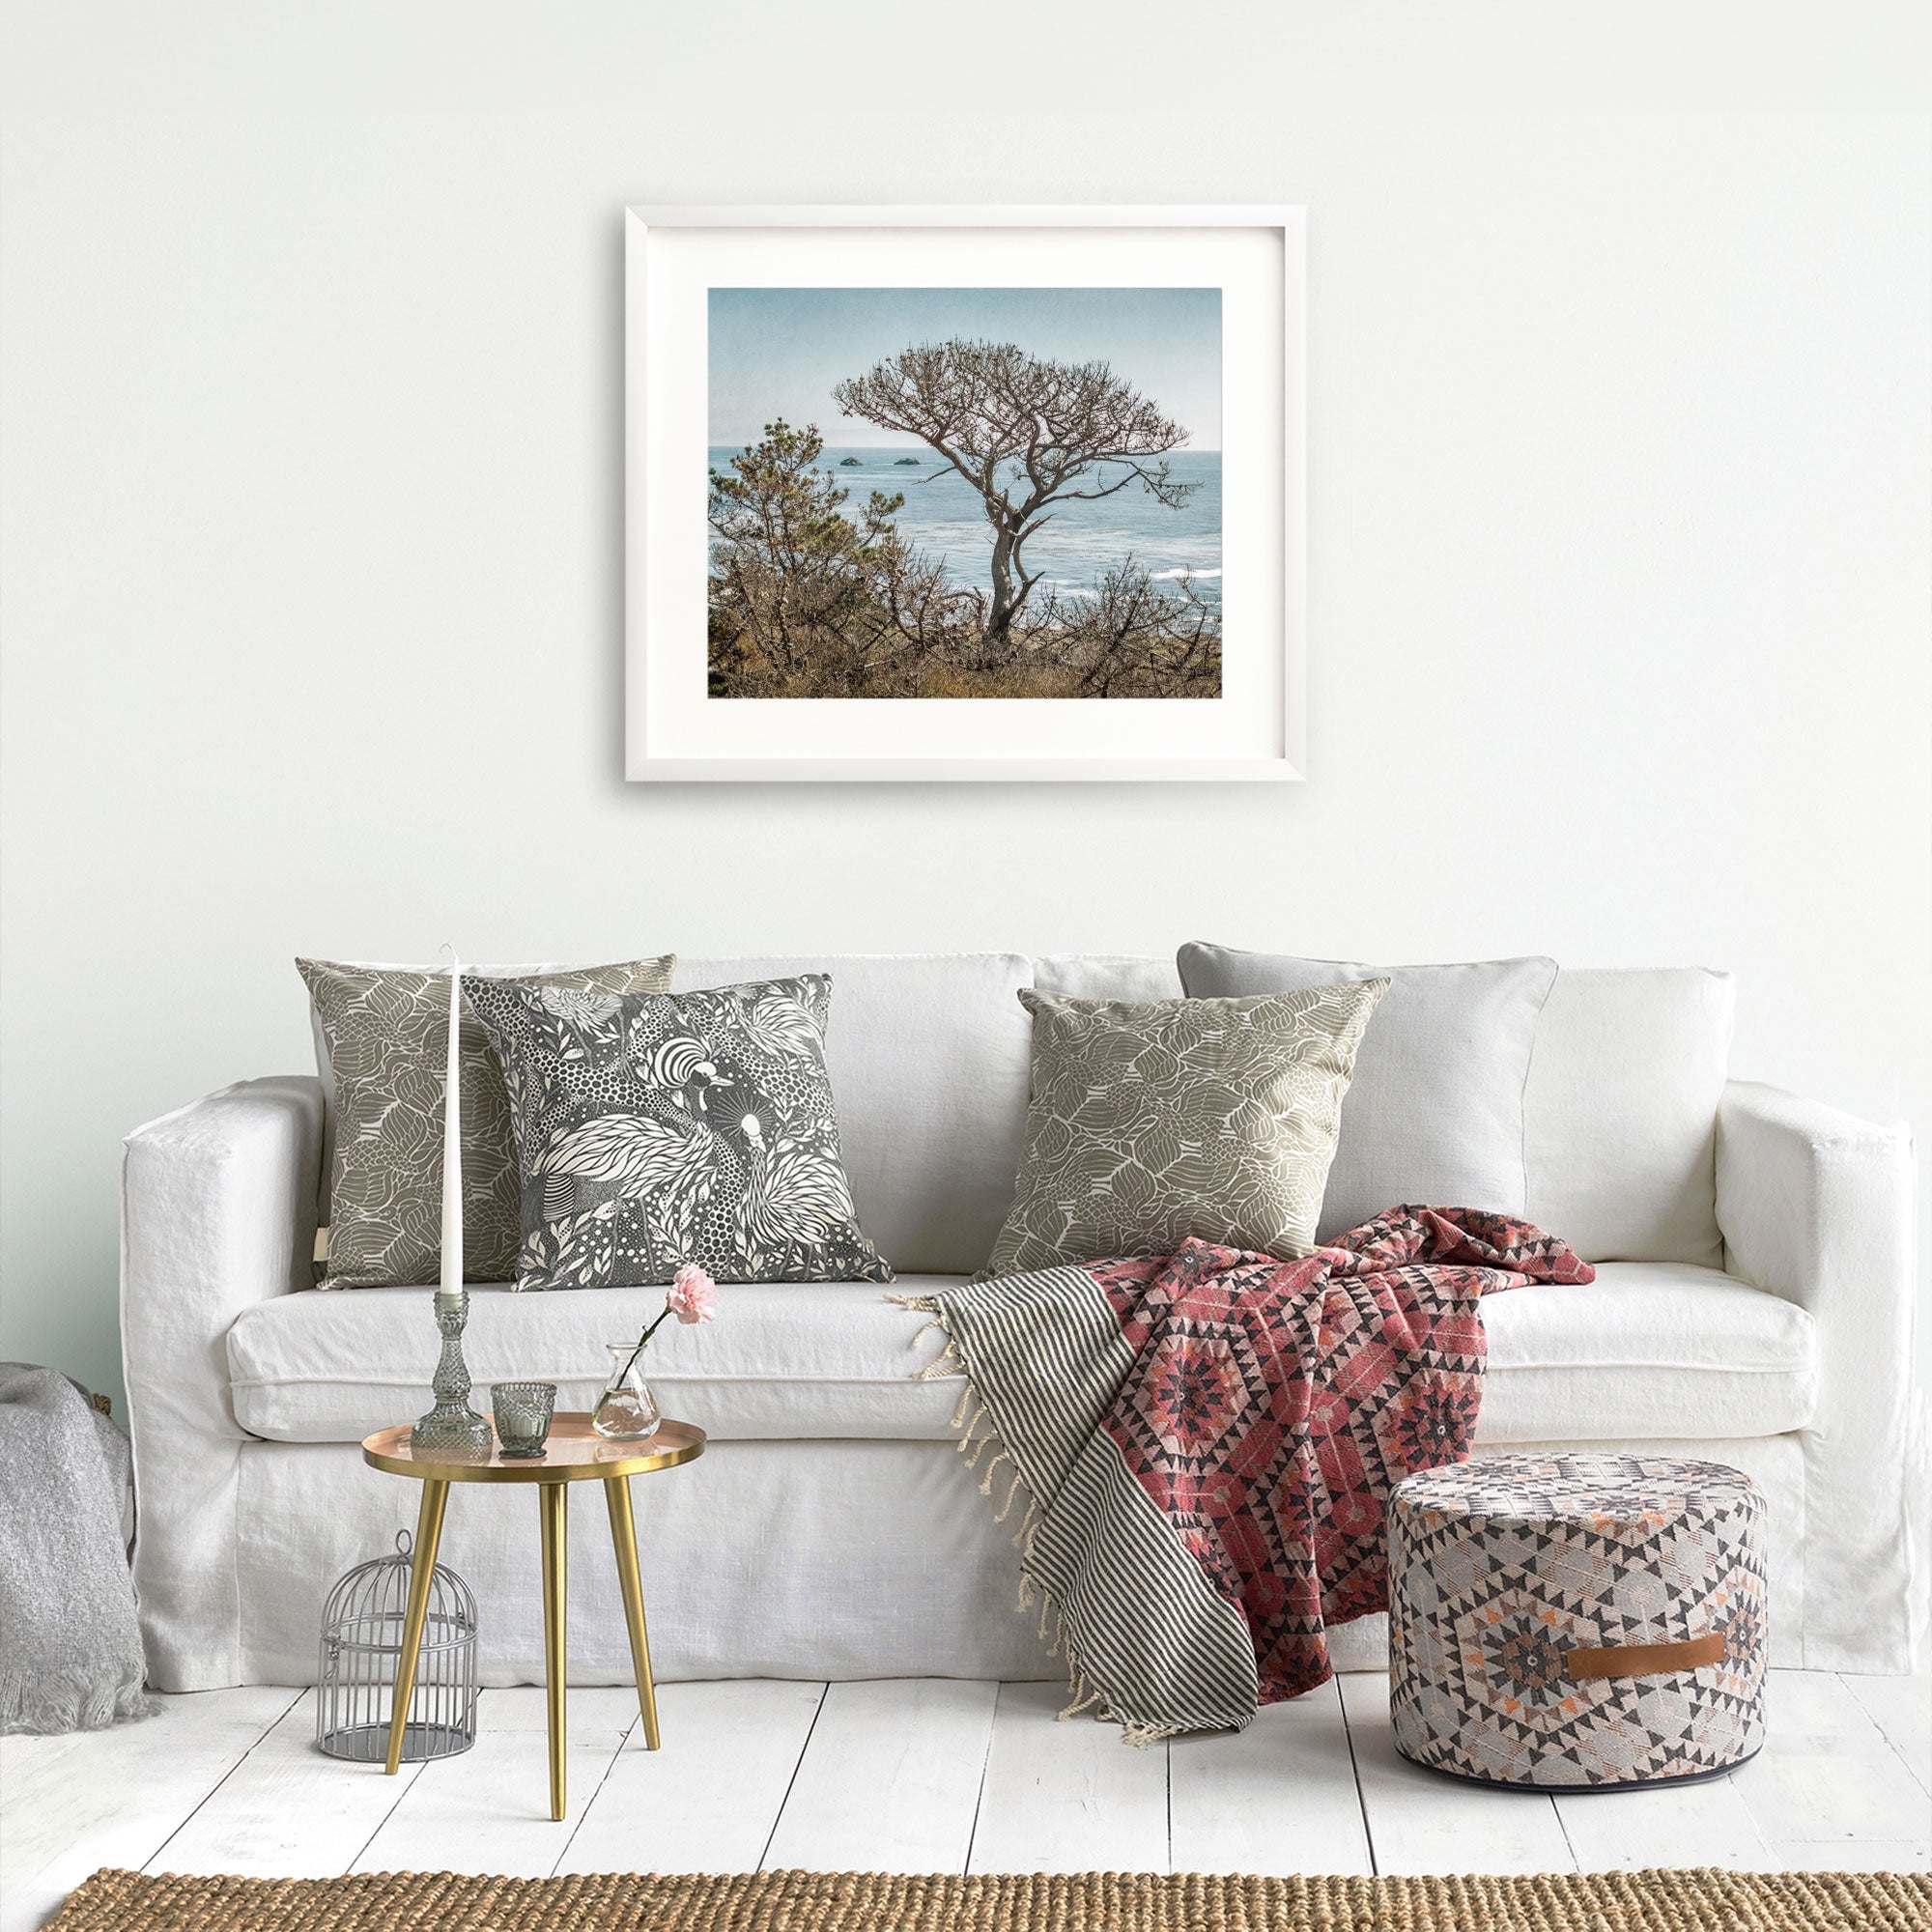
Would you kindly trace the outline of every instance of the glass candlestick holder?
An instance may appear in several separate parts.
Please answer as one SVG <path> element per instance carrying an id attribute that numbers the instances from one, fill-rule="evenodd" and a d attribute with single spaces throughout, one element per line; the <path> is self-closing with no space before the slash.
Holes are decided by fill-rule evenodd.
<path id="1" fill-rule="evenodd" d="M 436 1400 L 434 1407 L 418 1419 L 412 1429 L 412 1448 L 415 1453 L 454 1462 L 485 1462 L 493 1454 L 494 1440 L 490 1423 L 468 1405 L 471 1384 L 460 1341 L 468 1321 L 469 1303 L 467 1290 L 451 1294 L 439 1290 L 435 1298 L 435 1319 L 443 1342 L 432 1386 Z"/>

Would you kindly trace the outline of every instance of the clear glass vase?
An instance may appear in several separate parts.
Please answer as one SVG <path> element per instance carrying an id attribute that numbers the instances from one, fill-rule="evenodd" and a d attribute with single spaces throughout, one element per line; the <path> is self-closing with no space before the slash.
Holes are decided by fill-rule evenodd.
<path id="1" fill-rule="evenodd" d="M 611 1375 L 592 1413 L 593 1429 L 602 1436 L 616 1439 L 643 1438 L 655 1434 L 661 1422 L 661 1412 L 641 1373 L 642 1352 L 634 1342 L 607 1346 L 611 1358 Z"/>

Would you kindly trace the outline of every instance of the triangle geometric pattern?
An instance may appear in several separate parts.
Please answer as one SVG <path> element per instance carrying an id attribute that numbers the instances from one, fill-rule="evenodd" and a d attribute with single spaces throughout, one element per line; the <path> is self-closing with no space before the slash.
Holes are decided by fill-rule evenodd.
<path id="1" fill-rule="evenodd" d="M 1417 1763 L 1489 1782 L 1572 1788 L 1641 1783 L 1718 1771 L 1750 1757 L 1762 1743 L 1767 1624 L 1763 1496 L 1747 1477 L 1726 1465 L 1654 1456 L 1504 1454 L 1409 1476 L 1395 1489 L 1388 1517 L 1392 1717 L 1397 1748 Z M 1716 1637 L 1722 1656 L 1692 1667 L 1617 1651 Z"/>

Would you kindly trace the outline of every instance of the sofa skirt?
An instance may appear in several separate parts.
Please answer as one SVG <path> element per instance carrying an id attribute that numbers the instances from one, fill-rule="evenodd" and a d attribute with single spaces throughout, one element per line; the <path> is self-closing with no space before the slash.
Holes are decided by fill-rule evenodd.
<path id="1" fill-rule="evenodd" d="M 931 1675 L 1016 1681 L 1060 1679 L 1065 1671 L 1038 1634 L 1037 1614 L 1018 1611 L 1019 1555 L 1005 1525 L 950 1443 L 843 1440 L 715 1442 L 695 1464 L 632 1481 L 654 1664 L 664 1681 L 741 1676 L 844 1679 Z M 414 1530 L 419 1485 L 368 1468 L 355 1445 L 247 1441 L 241 1450 L 237 1516 L 236 1636 L 243 1682 L 302 1685 L 316 1681 L 322 1605 L 331 1584 L 351 1565 L 393 1550 L 398 1529 Z M 457 1484 L 451 1488 L 440 1556 L 477 1595 L 481 1681 L 494 1687 L 543 1681 L 537 1497 L 523 1487 Z M 631 1670 L 601 1485 L 571 1485 L 569 1519 L 569 1679 L 582 1685 L 627 1683 Z M 1803 1460 L 1797 1437 L 1643 1446 L 1647 1454 L 1691 1453 L 1744 1469 L 1770 1502 L 1773 1662 L 1795 1662 L 1802 1603 Z M 1333 1633 L 1338 1668 L 1379 1667 L 1386 1660 L 1385 1619 L 1376 1616 Z M 150 1656 L 205 1648 L 185 1632 L 151 1633 Z M 156 1689 L 210 1688 L 157 1681 Z"/>

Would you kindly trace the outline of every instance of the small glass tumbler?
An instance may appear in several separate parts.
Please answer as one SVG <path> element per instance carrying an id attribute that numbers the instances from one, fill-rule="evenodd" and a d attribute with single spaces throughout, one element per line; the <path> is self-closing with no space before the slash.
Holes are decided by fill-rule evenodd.
<path id="1" fill-rule="evenodd" d="M 592 1425 L 597 1434 L 610 1439 L 638 1439 L 653 1435 L 661 1424 L 661 1411 L 639 1367 L 641 1351 L 636 1343 L 606 1345 L 612 1370 L 592 1414 Z"/>
<path id="2" fill-rule="evenodd" d="M 554 1382 L 521 1381 L 492 1384 L 492 1402 L 500 1455 L 512 1459 L 535 1459 L 543 1456 L 553 1418 L 556 1391 Z"/>

